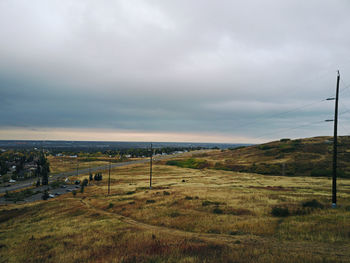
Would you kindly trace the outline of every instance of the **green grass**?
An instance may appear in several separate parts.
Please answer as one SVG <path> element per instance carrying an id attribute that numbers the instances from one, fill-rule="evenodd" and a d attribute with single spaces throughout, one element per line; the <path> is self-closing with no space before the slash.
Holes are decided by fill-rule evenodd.
<path id="1" fill-rule="evenodd" d="M 209 163 L 205 160 L 198 159 L 192 158 L 188 158 L 190 159 L 180 160 L 171 160 L 166 162 L 167 165 L 172 165 L 184 168 L 201 169 L 203 169 L 209 166 Z"/>

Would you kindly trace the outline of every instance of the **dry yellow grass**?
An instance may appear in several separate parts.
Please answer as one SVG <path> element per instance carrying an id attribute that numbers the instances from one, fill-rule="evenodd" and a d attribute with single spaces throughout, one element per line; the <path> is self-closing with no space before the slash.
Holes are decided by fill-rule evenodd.
<path id="1" fill-rule="evenodd" d="M 91 161 L 88 162 L 83 160 L 80 158 L 61 157 L 47 156 L 48 160 L 50 164 L 50 171 L 53 175 L 54 174 L 60 173 L 77 170 L 77 165 L 79 169 L 82 169 L 92 167 L 100 166 L 108 164 L 110 162 L 103 160 L 99 160 L 96 158 L 94 158 L 98 160 Z"/>
<path id="2" fill-rule="evenodd" d="M 156 164 L 154 168 L 153 189 L 149 189 L 148 165 L 136 165 L 112 169 L 111 180 L 111 195 L 107 197 L 107 172 L 103 173 L 104 177 L 102 182 L 93 182 L 85 190 L 85 194 L 78 193 L 75 197 L 70 193 L 48 201 L 41 201 L 29 204 L 1 206 L 0 217 L 0 262 L 7 262 L 350 262 L 350 194 L 350 180 L 339 179 L 339 203 L 341 207 L 337 209 L 329 209 L 331 180 L 324 178 L 266 176 L 255 174 L 240 173 L 208 169 L 203 171 Z M 315 198 L 327 206 L 323 209 L 307 210 L 307 214 L 284 217 L 275 217 L 270 214 L 273 206 L 285 206 L 291 210 L 302 209 L 301 203 Z M 88 177 L 80 175 L 80 179 Z"/>

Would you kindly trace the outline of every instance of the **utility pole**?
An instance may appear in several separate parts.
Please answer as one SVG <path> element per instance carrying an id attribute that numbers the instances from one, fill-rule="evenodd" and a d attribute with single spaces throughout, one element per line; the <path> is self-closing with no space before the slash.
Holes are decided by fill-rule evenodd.
<path id="1" fill-rule="evenodd" d="M 150 189 L 152 189 L 152 165 L 153 153 L 152 144 L 151 142 L 151 147 L 150 151 L 151 149 L 150 158 Z"/>
<path id="2" fill-rule="evenodd" d="M 108 185 L 108 196 L 110 193 L 110 179 L 111 165 L 111 159 L 109 162 L 109 170 Z"/>
<path id="3" fill-rule="evenodd" d="M 333 169 L 332 188 L 332 208 L 336 208 L 337 206 L 337 195 L 336 197 L 337 191 L 336 181 L 337 179 L 337 135 L 338 115 L 338 108 L 339 92 L 339 88 L 340 74 L 338 69 L 337 80 L 336 93 L 335 104 L 335 108 L 334 125 L 334 129 L 333 148 Z"/>
<path id="4" fill-rule="evenodd" d="M 76 157 L 77 159 L 77 163 L 76 172 L 76 176 L 80 175 L 79 174 L 78 170 L 79 172 L 79 163 L 78 156 Z"/>

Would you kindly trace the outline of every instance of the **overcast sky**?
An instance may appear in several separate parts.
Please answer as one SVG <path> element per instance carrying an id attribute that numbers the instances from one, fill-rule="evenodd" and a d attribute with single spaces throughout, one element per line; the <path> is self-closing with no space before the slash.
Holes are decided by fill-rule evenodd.
<path id="1" fill-rule="evenodd" d="M 337 69 L 341 72 L 340 134 L 349 134 L 350 128 L 350 87 L 350 4 L 349 0 L 292 0 L 278 1 L 250 0 L 246 1 L 174 0 L 67 1 L 63 0 L 0 0 L 0 139 L 46 139 L 89 140 L 167 141 L 250 142 L 266 141 L 286 137 L 293 138 L 332 134 L 332 123 L 325 123 L 324 119 L 333 119 L 334 101 L 321 101 L 335 94 Z"/>

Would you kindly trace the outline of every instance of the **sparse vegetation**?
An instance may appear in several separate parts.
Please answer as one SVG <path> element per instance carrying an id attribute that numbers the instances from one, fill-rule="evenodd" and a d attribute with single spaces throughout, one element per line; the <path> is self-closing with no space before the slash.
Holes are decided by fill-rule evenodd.
<path id="1" fill-rule="evenodd" d="M 4 196 L 6 201 L 11 201 L 16 202 L 23 201 L 24 199 L 40 192 L 36 191 L 34 191 L 30 189 L 28 189 L 24 190 L 15 192 L 10 192 L 6 191 Z"/>
<path id="2" fill-rule="evenodd" d="M 2 206 L 0 212 L 0 259 L 5 262 L 217 262 L 348 262 L 350 257 L 350 237 L 348 231 L 350 227 L 350 179 L 340 178 L 338 184 L 340 209 L 330 209 L 330 181 L 326 177 L 275 176 L 211 169 L 194 169 L 182 168 L 176 165 L 166 165 L 155 163 L 153 169 L 154 189 L 148 188 L 148 164 L 114 168 L 111 174 L 111 195 L 106 195 L 107 184 L 105 180 L 92 182 L 85 194 L 70 194 L 62 195 L 47 202 L 40 201 L 26 204 L 14 204 Z M 212 151 L 207 154 L 208 163 L 220 162 L 226 165 L 226 154 L 233 151 Z M 73 179 L 83 182 L 86 174 Z M 185 177 L 186 183 L 180 182 Z"/>
<path id="3" fill-rule="evenodd" d="M 167 165 L 172 165 L 184 168 L 203 169 L 209 167 L 209 163 L 205 160 L 200 159 L 190 158 L 191 159 L 183 160 L 171 160 L 166 162 Z"/>
<path id="4" fill-rule="evenodd" d="M 286 139 L 259 145 L 243 147 L 221 151 L 221 150 L 208 152 L 200 159 L 195 159 L 196 154 L 186 159 L 172 160 L 167 162 L 168 165 L 174 165 L 184 168 L 201 169 L 205 168 L 221 170 L 279 176 L 279 175 L 294 176 L 328 177 L 332 175 L 331 161 L 332 159 L 332 148 L 329 143 L 330 137 L 314 137 L 316 138 L 300 139 L 294 140 Z M 350 146 L 350 137 L 344 136 L 339 138 L 338 168 L 337 173 L 338 177 L 345 178 L 350 178 L 350 152 L 347 150 Z"/>
<path id="5" fill-rule="evenodd" d="M 316 208 L 323 209 L 324 207 L 324 205 L 315 199 L 314 199 L 310 201 L 303 202 L 302 206 L 305 208 L 307 207 L 312 208 Z"/>
<path id="6" fill-rule="evenodd" d="M 47 200 L 49 198 L 49 194 L 47 190 L 46 189 L 43 193 L 42 198 L 43 200 Z"/>
<path id="7" fill-rule="evenodd" d="M 290 213 L 288 207 L 282 207 L 276 206 L 272 208 L 271 213 L 273 216 L 278 217 L 286 217 L 290 215 Z"/>

